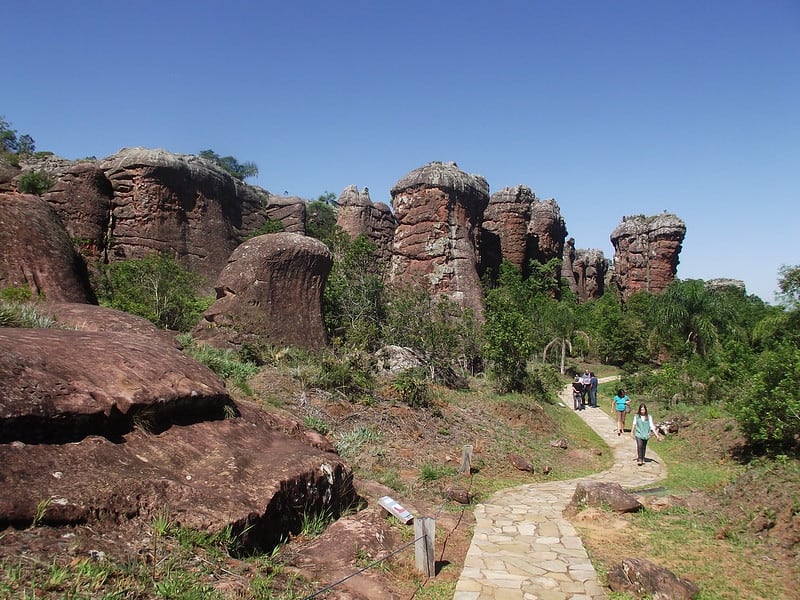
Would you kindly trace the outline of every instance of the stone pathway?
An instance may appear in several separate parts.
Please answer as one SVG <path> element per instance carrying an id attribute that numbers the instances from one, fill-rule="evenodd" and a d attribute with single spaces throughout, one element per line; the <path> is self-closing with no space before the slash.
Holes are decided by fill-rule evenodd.
<path id="1" fill-rule="evenodd" d="M 454 596 L 454 600 L 598 600 L 607 598 L 575 528 L 561 515 L 576 489 L 578 478 L 567 481 L 525 485 L 501 491 L 493 495 L 487 502 L 476 507 L 474 534 Z M 600 408 L 588 408 L 577 413 L 610 447 L 614 456 L 614 463 L 610 470 L 580 479 L 619 483 L 624 489 L 645 486 L 666 477 L 666 468 L 652 448 L 655 444 L 651 442 L 647 449 L 647 462 L 642 466 L 636 466 L 636 447 L 628 432 L 618 437 L 614 431 L 616 422 Z M 568 410 L 572 410 L 571 390 L 565 389 L 560 398 Z M 630 428 L 630 414 L 625 425 Z"/>

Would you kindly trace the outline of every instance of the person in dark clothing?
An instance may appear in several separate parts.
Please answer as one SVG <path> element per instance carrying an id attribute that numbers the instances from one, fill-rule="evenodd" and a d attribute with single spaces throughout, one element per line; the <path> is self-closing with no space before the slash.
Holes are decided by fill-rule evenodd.
<path id="1" fill-rule="evenodd" d="M 599 383 L 599 381 L 594 372 L 590 372 L 590 382 L 589 395 L 590 405 L 594 408 L 598 408 L 597 399 L 597 394 Z"/>

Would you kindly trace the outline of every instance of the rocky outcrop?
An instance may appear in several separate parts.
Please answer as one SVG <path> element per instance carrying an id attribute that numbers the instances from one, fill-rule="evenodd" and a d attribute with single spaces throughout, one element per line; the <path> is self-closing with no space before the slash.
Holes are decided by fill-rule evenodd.
<path id="1" fill-rule="evenodd" d="M 376 251 L 376 257 L 383 263 L 388 263 L 391 257 L 392 245 L 396 223 L 395 218 L 387 204 L 380 202 L 376 203 L 372 202 L 366 187 L 360 193 L 355 185 L 351 185 L 344 189 L 338 199 L 337 224 L 353 238 L 364 235 L 374 244 Z"/>
<path id="2" fill-rule="evenodd" d="M 565 244 L 563 254 L 561 278 L 566 280 L 571 290 L 577 296 L 579 303 L 598 298 L 604 294 L 606 276 L 609 270 L 609 265 L 602 251 L 595 249 L 584 250 L 580 249 L 576 250 L 573 238 L 569 238 Z"/>
<path id="3" fill-rule="evenodd" d="M 114 199 L 109 228 L 109 246 L 107 252 L 110 260 L 143 257 L 153 252 L 166 253 L 177 258 L 184 266 L 206 278 L 208 290 L 224 267 L 230 255 L 249 233 L 264 224 L 266 215 L 263 209 L 270 199 L 265 192 L 240 182 L 215 164 L 194 155 L 177 155 L 159 149 L 129 148 L 98 162 L 113 187 Z"/>
<path id="4" fill-rule="evenodd" d="M 61 170 L 57 172 L 54 185 L 41 197 L 56 210 L 68 233 L 83 256 L 90 259 L 104 255 L 109 244 L 111 233 L 110 229 L 113 204 L 113 191 L 111 183 L 105 175 L 104 171 L 98 168 L 94 162 L 81 162 L 67 165 Z"/>
<path id="5" fill-rule="evenodd" d="M 603 295 L 605 288 L 605 280 L 609 265 L 602 251 L 595 249 L 584 250 L 580 249 L 576 250 L 574 246 L 574 240 L 570 237 L 565 244 L 562 266 L 562 278 L 567 280 L 569 286 L 580 302 L 596 299 Z"/>
<path id="6" fill-rule="evenodd" d="M 484 214 L 480 238 L 481 275 L 488 272 L 496 276 L 499 272 L 501 261 L 506 260 L 518 267 L 522 273 L 526 273 L 530 256 L 528 228 L 531 214 L 531 207 L 536 199 L 529 187 L 521 185 L 507 187 L 492 194 Z"/>
<path id="7" fill-rule="evenodd" d="M 425 284 L 432 294 L 443 294 L 464 307 L 471 308 L 479 319 L 483 316 L 482 292 L 477 269 L 478 259 L 479 231 L 485 209 L 489 201 L 489 185 L 483 177 L 462 172 L 454 163 L 432 162 L 411 172 L 397 182 L 391 191 L 394 211 L 398 224 L 395 232 L 389 280 L 403 284 Z"/>
<path id="8" fill-rule="evenodd" d="M 531 206 L 531 213 L 528 231 L 531 240 L 530 244 L 531 258 L 543 264 L 552 259 L 562 257 L 567 231 L 565 222 L 560 212 L 560 208 L 554 199 L 542 200 L 537 199 Z"/>
<path id="9" fill-rule="evenodd" d="M 727 278 L 715 278 L 705 281 L 705 288 L 714 291 L 726 291 L 733 290 L 746 293 L 746 286 L 743 280 Z"/>
<path id="10" fill-rule="evenodd" d="M 38 196 L 13 193 L 0 194 L 0 289 L 7 287 L 24 287 L 30 289 L 34 298 L 45 298 L 52 301 L 79 302 L 89 302 L 95 299 L 91 291 L 84 262 L 75 250 L 69 236 L 55 211 Z"/>
<path id="11" fill-rule="evenodd" d="M 52 536 L 51 544 L 58 544 L 66 525 L 90 524 L 96 536 L 91 546 L 131 557 L 145 551 L 152 540 L 117 535 L 131 521 L 149 524 L 156 515 L 165 515 L 175 524 L 217 534 L 229 526 L 246 549 L 270 549 L 291 532 L 299 532 L 302 515 L 325 511 L 335 516 L 357 499 L 349 470 L 336 455 L 283 434 L 284 421 L 247 402 L 234 405 L 217 376 L 172 347 L 135 334 L 62 330 L 1 328 L 0 337 L 0 437 L 0 527 L 26 528 L 36 521 L 43 526 L 40 536 Z"/>
<path id="12" fill-rule="evenodd" d="M 307 204 L 303 199 L 295 196 L 280 196 L 270 195 L 265 208 L 265 215 L 271 220 L 281 222 L 285 232 L 305 235 L 306 231 L 306 210 Z"/>
<path id="13" fill-rule="evenodd" d="M 203 319 L 193 332 L 194 337 L 220 347 L 238 346 L 244 343 L 287 345 L 310 349 L 322 348 L 327 341 L 322 312 L 322 291 L 332 265 L 332 256 L 326 246 L 318 240 L 293 233 L 276 233 L 255 237 L 245 242 L 234 251 L 215 285 L 217 299 L 205 313 Z"/>
<path id="14" fill-rule="evenodd" d="M 612 281 L 623 299 L 638 291 L 644 291 L 655 294 L 659 293 L 675 279 L 682 244 L 686 231 L 685 223 L 674 214 L 663 213 L 659 215 L 646 217 L 642 215 L 624 217 L 621 224 L 611 233 L 611 241 L 615 250 Z"/>

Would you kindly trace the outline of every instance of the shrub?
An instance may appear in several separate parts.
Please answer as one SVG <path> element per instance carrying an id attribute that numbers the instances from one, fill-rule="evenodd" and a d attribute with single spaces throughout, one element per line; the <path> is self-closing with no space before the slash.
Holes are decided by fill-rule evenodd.
<path id="1" fill-rule="evenodd" d="M 280 220 L 267 219 L 262 225 L 247 236 L 247 239 L 249 239 L 263 235 L 282 232 L 286 230 L 283 224 Z"/>
<path id="2" fill-rule="evenodd" d="M 144 317 L 160 327 L 187 332 L 199 319 L 202 313 L 214 299 L 200 297 L 198 291 L 203 280 L 199 275 L 183 268 L 176 260 L 164 255 L 154 254 L 143 259 L 131 259 L 110 263 L 102 268 L 100 281 L 96 291 L 99 301 L 103 305 Z"/>
<path id="3" fill-rule="evenodd" d="M 54 179 L 49 175 L 42 171 L 33 171 L 24 173 L 19 178 L 17 184 L 17 188 L 20 193 L 34 194 L 40 196 L 45 192 L 51 188 L 54 183 Z"/>
<path id="4" fill-rule="evenodd" d="M 401 401 L 406 404 L 414 408 L 421 407 L 426 407 L 430 404 L 431 394 L 426 372 L 422 369 L 409 369 L 399 373 L 392 383 L 392 387 L 398 394 Z"/>

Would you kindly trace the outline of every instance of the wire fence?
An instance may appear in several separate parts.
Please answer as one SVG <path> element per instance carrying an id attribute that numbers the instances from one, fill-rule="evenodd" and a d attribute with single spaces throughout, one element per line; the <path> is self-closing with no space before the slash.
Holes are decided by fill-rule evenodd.
<path id="1" fill-rule="evenodd" d="M 397 555 L 411 546 L 427 537 L 423 534 L 411 540 L 392 550 L 385 555 L 332 583 L 304 597 L 303 600 L 310 600 L 318 597 L 328 592 L 352 578 L 370 569 L 375 567 Z M 457 484 L 462 482 L 465 477 L 469 477 L 469 484 L 467 488 L 468 495 L 472 487 L 472 473 L 470 468 L 467 472 L 459 471 L 459 476 L 451 482 L 442 502 L 435 513 L 433 519 L 437 520 L 451 498 Z M 443 540 L 440 557 L 442 561 L 449 539 L 461 523 L 467 507 L 463 507 L 454 527 L 448 531 Z M 413 599 L 416 595 L 429 581 L 431 577 L 426 577 L 414 591 L 408 600 Z"/>

